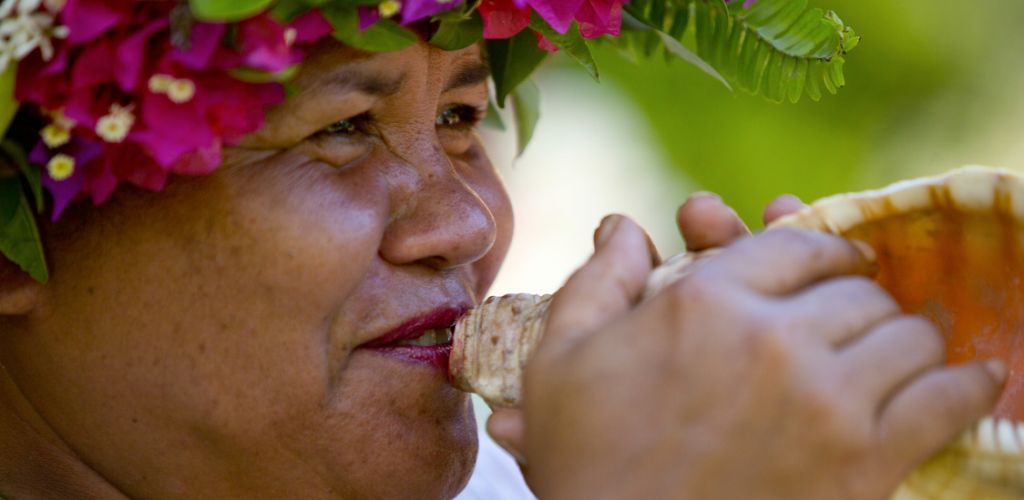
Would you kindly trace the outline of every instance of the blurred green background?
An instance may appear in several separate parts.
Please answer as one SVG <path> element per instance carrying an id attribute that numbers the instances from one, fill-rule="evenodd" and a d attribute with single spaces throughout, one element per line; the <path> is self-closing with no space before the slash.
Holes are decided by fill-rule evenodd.
<path id="1" fill-rule="evenodd" d="M 788 192 L 809 200 L 840 192 L 878 187 L 898 179 L 944 171 L 967 163 L 1024 168 L 1024 107 L 1022 103 L 1024 31 L 1017 28 L 1024 15 L 1024 1 L 980 0 L 969 2 L 940 2 L 920 0 L 810 0 L 813 6 L 834 10 L 863 37 L 860 46 L 846 58 L 847 88 L 816 103 L 805 98 L 799 104 L 775 104 L 740 91 L 730 92 L 713 79 L 679 60 L 666 65 L 662 56 L 636 64 L 605 45 L 596 53 L 604 81 L 621 88 L 647 120 L 671 167 L 680 170 L 700 188 L 720 193 L 754 227 L 759 227 L 761 208 L 778 194 Z M 556 70 L 577 71 L 567 61 Z"/>

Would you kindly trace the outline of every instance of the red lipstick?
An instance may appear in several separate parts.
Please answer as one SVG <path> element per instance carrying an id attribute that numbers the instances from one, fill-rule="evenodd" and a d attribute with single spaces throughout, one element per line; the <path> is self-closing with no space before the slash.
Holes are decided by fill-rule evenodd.
<path id="1" fill-rule="evenodd" d="M 409 319 L 395 328 L 359 347 L 402 361 L 433 366 L 447 373 L 448 362 L 451 349 L 451 342 L 449 338 L 446 342 L 430 345 L 414 345 L 401 342 L 419 338 L 431 330 L 450 330 L 458 319 L 469 310 L 469 306 L 445 306 L 434 310 L 426 314 Z"/>

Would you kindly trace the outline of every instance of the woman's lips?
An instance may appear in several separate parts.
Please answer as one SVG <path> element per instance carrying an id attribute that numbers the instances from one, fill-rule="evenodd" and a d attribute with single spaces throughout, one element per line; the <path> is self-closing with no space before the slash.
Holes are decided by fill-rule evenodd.
<path id="1" fill-rule="evenodd" d="M 451 342 L 430 346 L 399 345 L 364 348 L 388 357 L 410 363 L 421 364 L 432 366 L 446 372 L 448 367 L 449 359 L 452 347 Z"/>
<path id="2" fill-rule="evenodd" d="M 360 348 L 375 352 L 402 361 L 433 366 L 446 372 L 451 349 L 450 334 L 442 338 L 441 333 L 448 332 L 458 319 L 470 309 L 468 305 L 440 307 L 426 314 L 412 318 L 386 333 L 360 346 Z M 431 332 L 431 340 L 443 340 L 437 343 L 426 342 L 430 345 L 416 345 L 409 342 L 417 339 Z"/>

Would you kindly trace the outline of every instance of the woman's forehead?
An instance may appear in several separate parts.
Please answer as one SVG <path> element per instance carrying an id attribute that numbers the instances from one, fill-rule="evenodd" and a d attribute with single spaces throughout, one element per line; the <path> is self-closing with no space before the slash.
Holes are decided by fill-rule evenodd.
<path id="1" fill-rule="evenodd" d="M 367 94 L 385 95 L 397 92 L 410 76 L 425 75 L 443 85 L 443 90 L 482 83 L 489 73 L 478 44 L 456 51 L 447 51 L 422 43 L 398 51 L 377 53 L 370 53 L 353 49 L 332 41 L 316 45 L 295 82 L 296 86 L 304 92 L 317 90 L 346 91 L 357 90 Z"/>

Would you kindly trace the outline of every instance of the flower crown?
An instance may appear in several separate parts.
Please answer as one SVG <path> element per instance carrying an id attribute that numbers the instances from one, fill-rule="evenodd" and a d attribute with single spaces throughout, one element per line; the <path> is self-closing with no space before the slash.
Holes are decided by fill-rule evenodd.
<path id="1" fill-rule="evenodd" d="M 0 7 L 0 152 L 11 167 L 0 179 L 0 252 L 37 280 L 46 282 L 48 271 L 34 216 L 47 210 L 54 221 L 75 198 L 90 198 L 98 206 L 123 182 L 160 192 L 171 174 L 206 175 L 218 166 L 222 149 L 263 126 L 265 110 L 286 98 L 287 86 L 311 44 L 327 37 L 365 51 L 392 51 L 417 43 L 420 36 L 403 27 L 416 23 L 425 25 L 430 43 L 449 51 L 483 41 L 495 86 L 494 104 L 502 108 L 511 95 L 522 149 L 536 119 L 536 92 L 527 79 L 550 52 L 562 51 L 597 78 L 599 71 L 590 51 L 594 43 L 612 43 L 630 54 L 650 56 L 662 52 L 692 63 L 727 85 L 734 84 L 777 101 L 796 101 L 805 93 L 814 100 L 843 86 L 842 58 L 859 39 L 834 13 L 807 8 L 806 0 L 747 0 L 742 4 L 717 0 L 524 0 L 1 0 Z M 691 28 L 696 33 L 696 54 L 680 42 Z"/>

